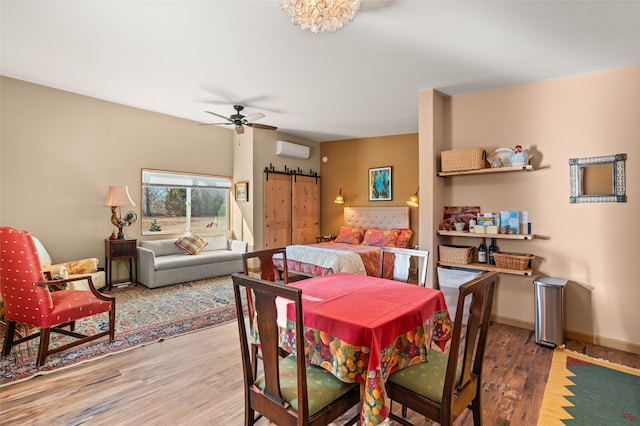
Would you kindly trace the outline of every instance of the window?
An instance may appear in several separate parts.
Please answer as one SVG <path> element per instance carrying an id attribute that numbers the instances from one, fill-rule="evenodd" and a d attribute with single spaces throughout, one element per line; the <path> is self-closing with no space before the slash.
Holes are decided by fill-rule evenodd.
<path id="1" fill-rule="evenodd" d="M 231 181 L 231 177 L 200 174 L 195 174 L 142 169 L 141 204 L 141 229 L 143 235 L 166 234 L 172 234 L 181 233 L 187 230 L 198 231 L 226 231 L 230 229 L 229 210 Z"/>

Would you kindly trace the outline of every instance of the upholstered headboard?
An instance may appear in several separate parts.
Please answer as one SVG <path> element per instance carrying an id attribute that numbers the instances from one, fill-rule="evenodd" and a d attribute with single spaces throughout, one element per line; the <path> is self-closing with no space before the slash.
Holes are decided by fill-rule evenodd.
<path id="1" fill-rule="evenodd" d="M 401 228 L 410 228 L 409 217 L 409 207 L 344 207 L 344 225 L 353 227 L 366 228 L 394 229 Z"/>

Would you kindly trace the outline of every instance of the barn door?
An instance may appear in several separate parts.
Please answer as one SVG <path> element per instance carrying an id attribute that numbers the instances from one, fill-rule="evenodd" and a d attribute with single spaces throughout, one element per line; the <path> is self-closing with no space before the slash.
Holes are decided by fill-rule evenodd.
<path id="1" fill-rule="evenodd" d="M 291 244 L 291 176 L 287 174 L 269 173 L 264 173 L 264 248 L 269 249 L 281 247 Z"/>
<path id="2" fill-rule="evenodd" d="M 292 244 L 308 244 L 316 242 L 316 237 L 320 235 L 320 181 L 319 177 L 293 175 L 292 202 Z"/>

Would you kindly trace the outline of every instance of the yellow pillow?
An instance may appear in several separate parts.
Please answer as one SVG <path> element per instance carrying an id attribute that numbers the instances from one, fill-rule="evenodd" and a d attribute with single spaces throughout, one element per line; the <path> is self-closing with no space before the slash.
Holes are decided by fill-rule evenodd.
<path id="1" fill-rule="evenodd" d="M 191 255 L 195 255 L 199 254 L 202 250 L 208 243 L 206 240 L 196 235 L 189 230 L 176 240 L 175 244 L 182 249 L 187 253 Z"/>

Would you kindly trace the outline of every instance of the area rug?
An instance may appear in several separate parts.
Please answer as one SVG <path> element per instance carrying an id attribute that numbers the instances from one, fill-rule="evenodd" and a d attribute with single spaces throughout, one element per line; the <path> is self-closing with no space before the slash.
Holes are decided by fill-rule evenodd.
<path id="1" fill-rule="evenodd" d="M 538 422 L 538 426 L 567 425 L 640 425 L 640 370 L 589 357 L 560 347 L 555 349 Z"/>
<path id="2" fill-rule="evenodd" d="M 236 319 L 232 282 L 230 276 L 225 276 L 153 289 L 149 289 L 141 285 L 104 292 L 116 298 L 116 329 L 114 342 L 108 342 L 108 336 L 47 357 L 45 364 L 38 370 L 35 365 L 39 339 L 37 338 L 14 347 L 9 356 L 0 358 L 0 386 L 16 382 L 59 369 L 175 336 L 184 333 L 229 322 Z M 108 328 L 108 314 L 100 314 L 76 322 L 76 329 L 81 332 L 91 333 Z M 51 345 L 59 345 L 70 338 L 52 332 Z M 4 329 L 0 327 L 0 348 L 4 340 Z"/>

